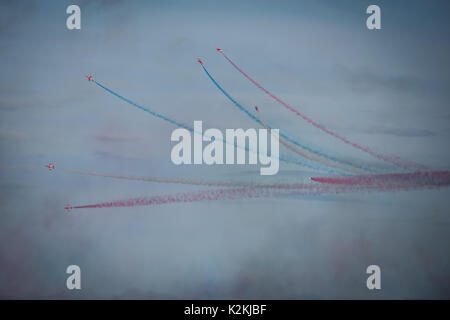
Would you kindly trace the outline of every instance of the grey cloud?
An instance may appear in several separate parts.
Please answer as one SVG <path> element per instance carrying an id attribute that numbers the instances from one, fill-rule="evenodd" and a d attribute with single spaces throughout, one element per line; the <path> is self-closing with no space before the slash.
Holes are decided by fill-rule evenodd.
<path id="1" fill-rule="evenodd" d="M 34 1 L 17 0 L 15 1 L 2 1 L 0 4 L 0 35 L 4 36 L 3 35 L 7 32 L 14 30 L 14 28 L 30 19 L 37 11 L 37 7 Z"/>
<path id="2" fill-rule="evenodd" d="M 365 91 L 375 90 L 378 91 L 388 90 L 397 93 L 411 93 L 415 95 L 418 95 L 422 93 L 427 89 L 423 80 L 413 76 L 407 75 L 389 75 L 389 71 L 383 70 L 383 72 L 379 72 L 362 67 L 358 68 L 351 68 L 339 64 L 334 66 L 334 73 L 350 85 L 352 89 L 356 90 Z"/>
<path id="3" fill-rule="evenodd" d="M 409 128 L 399 128 L 380 126 L 370 127 L 365 129 L 359 130 L 369 134 L 382 134 L 398 136 L 409 137 L 429 137 L 436 136 L 436 133 L 430 130 L 425 129 Z"/>

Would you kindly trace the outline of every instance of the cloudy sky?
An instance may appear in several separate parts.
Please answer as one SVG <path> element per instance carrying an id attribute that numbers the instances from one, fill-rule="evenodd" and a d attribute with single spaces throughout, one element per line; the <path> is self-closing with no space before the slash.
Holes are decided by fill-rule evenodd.
<path id="1" fill-rule="evenodd" d="M 311 174 L 306 168 L 281 163 L 279 175 L 261 178 L 258 166 L 175 166 L 170 159 L 170 136 L 175 127 L 121 101 L 83 78 L 91 73 L 97 81 L 143 105 L 192 126 L 194 120 L 202 120 L 205 128 L 254 128 L 256 124 L 239 111 L 213 86 L 196 61 L 199 56 L 222 86 L 249 109 L 258 104 L 270 124 L 319 149 L 348 159 L 380 166 L 384 164 L 322 133 L 271 100 L 234 70 L 214 49 L 216 45 L 266 87 L 317 121 L 351 139 L 384 154 L 393 154 L 441 170 L 449 168 L 450 110 L 450 76 L 449 3 L 445 1 L 217 1 L 2 1 L 0 5 L 0 191 L 0 298 L 290 298 L 450 298 L 449 189 L 311 197 L 289 197 L 189 203 L 158 206 L 63 211 L 65 204 L 77 205 L 203 189 L 199 187 L 158 184 L 78 175 L 57 170 L 61 168 L 161 177 L 200 177 L 215 180 L 298 181 Z M 366 289 L 366 266 L 377 263 L 382 269 L 382 290 L 375 292 Z M 73 263 L 82 269 L 82 291 L 66 290 L 66 268 Z M 371 3 L 380 5 L 382 30 L 367 30 L 365 10 Z M 81 30 L 66 29 L 66 7 L 72 3 L 81 6 Z M 51 173 L 42 166 L 50 161 L 58 168 Z"/>

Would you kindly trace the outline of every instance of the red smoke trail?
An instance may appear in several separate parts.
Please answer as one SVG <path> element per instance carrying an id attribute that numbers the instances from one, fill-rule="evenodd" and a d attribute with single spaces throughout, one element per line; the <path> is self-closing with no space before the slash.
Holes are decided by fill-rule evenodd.
<path id="1" fill-rule="evenodd" d="M 288 186 L 284 189 L 275 189 L 268 187 L 246 187 L 230 189 L 224 189 L 210 190 L 195 192 L 179 193 L 171 195 L 167 195 L 137 198 L 88 205 L 74 206 L 73 209 L 94 208 L 128 207 L 169 204 L 174 203 L 182 203 L 202 201 L 227 200 L 233 200 L 266 197 L 273 197 L 281 195 L 316 196 L 346 193 L 351 192 L 377 192 L 400 191 L 406 191 L 426 189 L 436 189 L 450 184 L 449 171 L 444 171 L 438 179 L 432 178 L 440 175 L 435 172 L 424 174 L 422 178 L 431 178 L 431 182 L 423 183 L 403 184 L 389 183 L 379 184 L 375 183 L 371 184 L 339 184 L 335 183 L 325 184 L 305 184 L 292 188 Z M 402 178 L 396 180 L 409 182 L 412 180 L 402 176 Z M 327 178 L 311 178 L 315 180 Z"/>
<path id="2" fill-rule="evenodd" d="M 450 185 L 450 171 L 418 171 L 411 173 L 381 174 L 377 175 L 366 175 L 342 177 L 311 177 L 311 180 L 322 183 L 352 186 L 364 186 L 387 187 L 391 186 L 395 187 L 402 186 L 411 187 L 418 186 L 416 187 L 435 186 L 446 186 Z"/>
<path id="3" fill-rule="evenodd" d="M 129 207 L 155 205 L 178 203 L 182 203 L 202 201 L 225 200 L 234 200 L 265 197 L 271 197 L 283 194 L 306 195 L 318 195 L 326 193 L 340 193 L 351 188 L 348 187 L 340 187 L 309 184 L 304 186 L 306 190 L 298 190 L 294 192 L 289 188 L 285 189 L 278 189 L 259 187 L 246 187 L 230 189 L 222 189 L 180 193 L 169 195 L 155 196 L 129 199 L 88 205 L 74 206 L 73 209 L 98 208 L 125 207 Z"/>
<path id="4" fill-rule="evenodd" d="M 237 188 L 233 189 L 225 189 L 211 190 L 196 192 L 179 193 L 171 195 L 156 196 L 115 201 L 96 204 L 72 207 L 75 209 L 88 208 L 128 207 L 167 204 L 172 203 L 204 201 L 221 200 L 228 200 L 269 196 L 273 195 L 272 189 L 266 188 Z"/>
<path id="5" fill-rule="evenodd" d="M 280 136 L 277 136 L 280 143 L 290 150 L 302 157 L 312 161 L 318 162 L 326 166 L 337 168 L 345 171 L 358 174 L 365 173 L 364 170 L 348 165 L 339 163 L 312 153 L 307 150 L 301 149 L 292 144 L 291 144 L 286 141 Z M 261 117 L 259 111 L 259 107 L 255 106 L 257 117 L 260 122 L 267 131 L 274 136 L 276 136 L 272 131 L 266 124 Z"/>
<path id="6" fill-rule="evenodd" d="M 357 149 L 369 154 L 374 157 L 380 160 L 397 165 L 398 166 L 407 169 L 414 167 L 423 169 L 427 168 L 425 166 L 401 159 L 397 157 L 383 155 L 372 150 L 368 147 L 362 146 L 356 143 L 351 141 L 344 137 L 328 129 L 294 108 L 273 94 L 257 82 L 236 65 L 236 64 L 221 51 L 220 51 L 227 61 L 237 70 L 245 77 L 257 87 L 286 108 L 317 128 L 330 135 Z"/>

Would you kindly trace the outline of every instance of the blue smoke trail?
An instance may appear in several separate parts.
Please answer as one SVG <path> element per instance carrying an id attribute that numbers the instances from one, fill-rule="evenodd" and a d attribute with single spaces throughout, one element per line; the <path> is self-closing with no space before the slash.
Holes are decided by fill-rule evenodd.
<path id="1" fill-rule="evenodd" d="M 194 129 L 191 127 L 182 123 L 180 123 L 165 116 L 153 111 L 150 109 L 142 106 L 122 96 L 108 88 L 104 86 L 96 81 L 94 81 L 96 84 L 105 90 L 119 98 L 124 101 L 144 111 L 149 113 L 154 116 L 166 121 L 176 126 L 184 128 L 194 133 Z"/>
<path id="2" fill-rule="evenodd" d="M 175 121 L 146 107 L 142 106 L 104 86 L 95 80 L 94 83 L 108 92 L 131 105 L 140 109 L 156 117 L 166 121 L 176 126 L 184 128 L 194 133 L 204 136 L 203 133 L 197 132 L 191 127 L 185 124 Z M 342 174 L 342 172 L 334 170 L 328 170 L 310 163 L 311 162 L 295 160 L 287 159 L 280 157 L 279 160 L 288 163 L 290 163 L 310 168 L 311 169 L 329 172 L 334 174 L 335 173 Z M 244 148 L 247 152 L 253 152 L 260 154 L 255 151 L 250 151 L 246 145 Z M 234 142 L 234 146 L 242 148 L 235 143 Z M 225 140 L 222 141 L 231 144 Z"/>
<path id="3" fill-rule="evenodd" d="M 333 161 L 353 167 L 359 169 L 369 172 L 377 172 L 372 169 L 356 164 L 339 159 L 326 154 L 317 150 L 315 150 L 289 137 L 284 134 L 280 131 L 279 136 L 301 148 L 318 155 Z M 252 119 L 259 124 L 262 125 L 261 121 L 257 117 L 251 113 L 244 107 L 240 104 L 223 89 L 211 75 L 203 64 L 201 66 L 209 78 L 213 83 L 232 103 L 239 109 L 245 113 Z"/>

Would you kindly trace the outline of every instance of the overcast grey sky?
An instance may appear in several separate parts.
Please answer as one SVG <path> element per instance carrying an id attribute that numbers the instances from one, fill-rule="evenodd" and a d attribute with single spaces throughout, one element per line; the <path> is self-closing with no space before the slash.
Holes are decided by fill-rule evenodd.
<path id="1" fill-rule="evenodd" d="M 210 178 L 214 180 L 298 181 L 309 175 L 304 168 L 281 163 L 279 175 L 260 178 L 258 166 L 204 167 L 174 166 L 170 160 L 170 134 L 175 127 L 132 107 L 85 80 L 84 74 L 92 74 L 96 80 L 141 104 L 192 126 L 194 120 L 203 120 L 205 128 L 251 128 L 257 125 L 231 104 L 209 81 L 196 61 L 199 56 L 221 85 L 246 107 L 259 106 L 268 122 L 309 144 L 343 158 L 378 165 L 383 164 L 327 136 L 278 105 L 241 76 L 215 50 L 216 45 L 267 88 L 314 119 L 357 142 L 386 154 L 393 154 L 438 169 L 449 169 L 450 110 L 448 106 L 450 82 L 449 2 L 440 1 L 75 1 L 13 1 L 0 3 L 0 189 L 0 298 L 433 298 L 450 298 L 449 189 L 442 190 L 312 197 L 291 197 L 191 203 L 146 207 L 64 211 L 63 206 L 203 189 L 198 187 L 157 184 L 75 175 L 59 171 L 49 172 L 42 165 L 54 160 L 56 167 L 148 176 Z M 382 267 L 382 291 L 367 291 L 365 268 L 372 263 Z M 78 264 L 82 271 L 82 290 L 76 293 L 65 288 L 67 265 Z M 366 7 L 372 3 L 381 6 L 382 30 L 369 31 L 366 27 Z M 66 30 L 66 7 L 72 3 L 81 6 L 82 30 Z"/>

